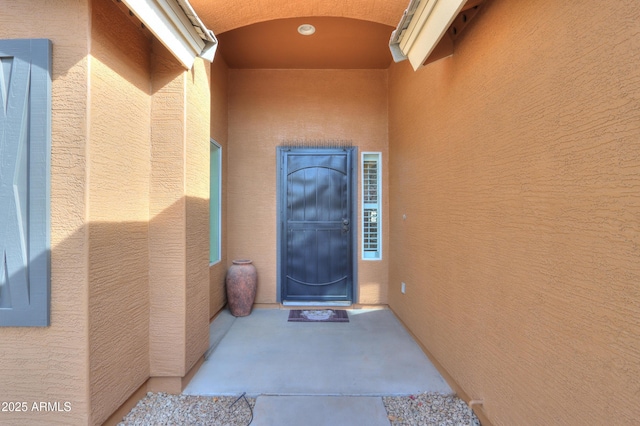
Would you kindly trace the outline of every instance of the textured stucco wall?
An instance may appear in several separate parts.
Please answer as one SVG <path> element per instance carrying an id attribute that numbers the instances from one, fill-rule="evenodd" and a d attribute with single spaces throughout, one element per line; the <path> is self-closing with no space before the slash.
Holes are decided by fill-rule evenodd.
<path id="1" fill-rule="evenodd" d="M 204 353 L 208 347 L 209 293 L 209 234 L 208 229 L 210 104 L 209 65 L 198 58 L 192 70 L 186 72 L 158 41 L 154 41 L 152 63 L 151 164 L 151 188 L 150 203 L 151 213 L 149 246 L 150 264 L 150 351 L 151 377 L 171 379 L 158 386 L 170 386 L 164 391 L 179 391 L 181 379 Z"/>
<path id="2" fill-rule="evenodd" d="M 254 0 L 236 0 L 231 8 L 227 0 L 191 0 L 192 5 L 206 25 L 218 34 L 227 31 L 250 24 L 277 19 L 310 16 L 326 16 L 351 18 L 376 22 L 395 27 L 398 23 L 408 3 L 406 0 L 386 0 L 382 1 L 360 0 L 299 0 L 295 1 L 265 0 L 258 2 Z"/>
<path id="3" fill-rule="evenodd" d="M 252 258 L 258 271 L 258 286 L 257 303 L 276 303 L 277 244 L 276 163 L 276 147 L 288 140 L 348 139 L 361 151 L 379 151 L 383 153 L 383 162 L 387 160 L 387 70 L 229 70 L 229 123 L 227 219 L 228 244 L 228 261 L 239 258 Z M 360 285 L 358 303 L 387 303 L 387 256 L 381 261 L 359 261 L 358 272 Z M 383 241 L 388 242 L 387 214 L 383 207 Z M 387 194 L 387 179 L 383 179 L 383 194 Z M 360 233 L 359 225 L 352 228 Z M 389 252 L 383 247 L 384 254 Z M 388 169 L 383 163 L 384 171 Z"/>
<path id="4" fill-rule="evenodd" d="M 89 324 L 91 424 L 100 424 L 149 378 L 149 260 L 148 237 L 150 154 L 150 40 L 110 1 L 94 1 L 92 7 L 90 98 L 89 187 Z"/>
<path id="5" fill-rule="evenodd" d="M 6 4 L 0 17 L 0 38 L 49 38 L 53 41 L 52 192 L 52 326 L 44 328 L 0 328 L 0 401 L 28 402 L 29 413 L 0 413 L 0 424 L 101 424 L 147 380 L 159 352 L 172 348 L 169 375 L 175 376 L 179 388 L 181 379 L 208 347 L 208 212 L 209 66 L 199 59 L 193 71 L 185 72 L 157 41 L 153 44 L 112 1 L 43 3 L 26 1 Z M 153 263 L 162 264 L 149 253 L 167 253 L 166 239 L 181 252 L 180 279 L 170 284 L 179 297 L 166 293 L 156 299 L 174 303 L 151 305 L 149 287 Z M 154 352 L 148 345 L 162 334 L 149 329 L 150 315 L 159 311 L 169 315 L 168 326 L 177 325 L 171 341 Z M 164 156 L 181 164 L 177 198 L 165 197 L 166 183 L 173 184 L 174 173 L 158 167 Z M 154 227 L 150 218 L 174 216 L 177 204 L 182 228 L 174 235 Z M 33 402 L 58 403 L 61 411 L 31 412 Z M 154 130 L 162 133 L 164 145 L 152 146 L 153 123 L 169 123 Z M 159 243 L 148 236 L 150 229 L 169 236 Z M 157 97 L 156 109 L 152 109 L 153 94 L 163 88 L 170 95 Z M 162 101 L 171 104 L 169 116 L 163 117 Z M 176 114 L 173 101 L 180 100 Z"/>
<path id="6" fill-rule="evenodd" d="M 185 338 L 184 329 L 185 296 L 184 287 L 186 269 L 185 259 L 186 245 L 185 210 L 186 202 L 185 196 L 184 127 L 184 70 L 174 59 L 169 51 L 159 41 L 153 40 L 152 78 L 152 133 L 151 156 L 149 246 L 150 264 L 150 318 L 149 322 L 150 342 L 150 376 L 179 376 L 183 375 Z"/>
<path id="7" fill-rule="evenodd" d="M 516 2 L 496 0 L 489 2 L 459 41 L 454 55 L 414 73 L 406 63 L 391 66 L 390 77 L 391 260 L 389 287 L 390 305 L 471 398 L 484 400 L 484 412 L 495 425 L 588 424 L 636 424 L 640 415 L 640 231 L 640 11 L 636 1 L 559 2 L 551 0 Z M 408 283 L 406 295 L 400 294 L 400 281 Z"/>
<path id="8" fill-rule="evenodd" d="M 211 66 L 211 118 L 210 122 L 211 130 L 211 136 L 222 148 L 222 207 L 221 218 L 222 222 L 221 261 L 209 267 L 210 281 L 210 302 L 209 313 L 210 317 L 216 314 L 226 304 L 225 283 L 227 260 L 227 227 L 226 223 L 227 189 L 227 175 L 228 163 L 226 158 L 228 143 L 228 68 L 222 56 L 218 54 Z"/>
<path id="9" fill-rule="evenodd" d="M 185 355 L 185 375 L 207 349 L 209 340 L 209 182 L 210 128 L 210 98 L 210 64 L 201 59 L 196 59 L 193 68 L 184 74 L 185 81 L 186 111 L 185 157 L 186 167 L 186 270 Z"/>
<path id="10" fill-rule="evenodd" d="M 208 348 L 209 292 L 209 235 L 208 228 L 210 99 L 208 64 L 198 58 L 192 70 L 186 72 L 159 42 L 154 41 L 152 71 L 152 155 L 150 245 L 151 307 L 150 342 L 151 376 L 178 379 L 184 376 Z"/>
<path id="11" fill-rule="evenodd" d="M 49 38 L 53 42 L 52 105 L 51 250 L 51 326 L 39 328 L 0 328 L 0 401 L 28 402 L 29 412 L 0 412 L 0 424 L 59 425 L 83 425 L 89 422 L 87 323 L 87 233 L 85 220 L 87 115 L 88 68 L 87 61 L 90 15 L 88 5 L 82 1 L 59 1 L 51 3 L 27 1 L 4 2 L 0 14 L 0 38 Z M 45 412 L 31 411 L 32 402 L 58 402 L 71 402 L 71 412 Z"/>

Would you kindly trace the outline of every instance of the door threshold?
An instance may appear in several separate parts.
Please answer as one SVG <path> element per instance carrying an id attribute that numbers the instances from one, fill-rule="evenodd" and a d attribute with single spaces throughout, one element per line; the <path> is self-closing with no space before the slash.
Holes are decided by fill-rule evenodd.
<path id="1" fill-rule="evenodd" d="M 351 301 L 283 301 L 282 304 L 284 306 L 309 306 L 330 307 L 344 307 L 353 305 Z"/>

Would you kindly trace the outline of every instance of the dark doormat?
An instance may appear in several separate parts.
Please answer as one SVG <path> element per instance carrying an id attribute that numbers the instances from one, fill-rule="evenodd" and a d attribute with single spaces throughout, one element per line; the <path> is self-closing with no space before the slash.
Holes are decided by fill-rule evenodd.
<path id="1" fill-rule="evenodd" d="M 326 309 L 322 310 L 290 310 L 288 320 L 290 322 L 349 322 L 348 314 L 346 310 L 339 310 Z"/>

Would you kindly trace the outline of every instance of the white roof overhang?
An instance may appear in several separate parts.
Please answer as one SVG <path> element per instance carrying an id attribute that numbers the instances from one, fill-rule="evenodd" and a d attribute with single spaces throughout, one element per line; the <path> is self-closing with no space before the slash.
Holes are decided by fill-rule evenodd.
<path id="1" fill-rule="evenodd" d="M 212 62 L 214 57 L 218 42 L 213 32 L 204 25 L 190 4 L 188 0 L 121 0 L 129 9 L 146 27 L 182 64 L 186 69 L 191 69 L 197 56 Z"/>
<path id="2" fill-rule="evenodd" d="M 414 70 L 420 68 L 435 49 L 458 14 L 466 4 L 468 0 L 411 0 L 390 40 L 390 47 L 393 57 L 396 62 L 408 59 Z"/>

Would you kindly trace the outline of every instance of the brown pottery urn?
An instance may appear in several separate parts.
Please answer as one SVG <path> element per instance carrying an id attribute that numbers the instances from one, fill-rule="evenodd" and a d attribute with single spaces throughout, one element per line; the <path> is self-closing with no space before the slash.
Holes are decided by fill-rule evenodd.
<path id="1" fill-rule="evenodd" d="M 257 283 L 257 271 L 251 260 L 242 260 L 232 260 L 233 265 L 229 268 L 226 278 L 226 290 L 228 303 L 231 314 L 236 317 L 246 316 L 250 314 L 256 293 Z"/>

